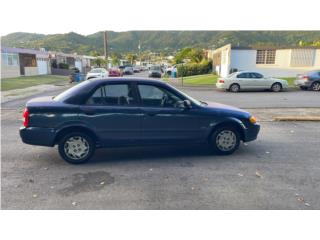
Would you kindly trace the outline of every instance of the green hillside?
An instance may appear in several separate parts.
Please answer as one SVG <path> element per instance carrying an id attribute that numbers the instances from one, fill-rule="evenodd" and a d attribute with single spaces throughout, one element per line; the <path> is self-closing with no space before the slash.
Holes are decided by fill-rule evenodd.
<path id="1" fill-rule="evenodd" d="M 138 52 L 139 39 L 141 43 L 141 50 L 162 51 L 171 51 L 186 47 L 196 47 L 207 48 L 218 47 L 228 43 L 238 46 L 255 46 L 259 45 L 278 46 L 296 46 L 300 41 L 311 42 L 320 40 L 320 31 L 138 31 L 116 32 L 110 31 L 108 36 L 109 40 L 109 46 L 112 51 L 123 53 L 124 52 Z M 103 53 L 103 34 L 100 32 L 85 36 L 72 32 L 64 34 L 56 34 L 48 35 L 29 33 L 17 32 L 1 37 L 2 46 L 13 47 L 32 48 L 37 49 L 41 47 L 48 50 L 61 51 L 68 53 L 89 54 L 95 51 L 101 54 Z"/>

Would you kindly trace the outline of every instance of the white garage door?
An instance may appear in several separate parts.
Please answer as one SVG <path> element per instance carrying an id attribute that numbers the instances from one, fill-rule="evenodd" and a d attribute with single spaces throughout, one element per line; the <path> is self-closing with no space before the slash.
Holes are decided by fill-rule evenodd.
<path id="1" fill-rule="evenodd" d="M 46 60 L 41 58 L 38 58 L 37 61 L 38 70 L 38 74 L 41 75 L 48 74 L 48 64 Z"/>
<path id="2" fill-rule="evenodd" d="M 76 60 L 75 63 L 75 67 L 79 69 L 81 73 L 82 71 L 82 65 L 81 61 Z"/>

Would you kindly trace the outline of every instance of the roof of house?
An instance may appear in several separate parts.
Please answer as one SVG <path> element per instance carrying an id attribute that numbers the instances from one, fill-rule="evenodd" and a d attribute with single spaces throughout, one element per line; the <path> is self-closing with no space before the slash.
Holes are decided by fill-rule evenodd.
<path id="1" fill-rule="evenodd" d="M 238 50 L 269 50 L 286 49 L 320 49 L 320 46 L 301 46 L 303 47 L 297 46 L 285 47 L 267 46 L 259 46 L 255 47 L 237 46 L 231 46 L 231 49 Z"/>
<path id="2" fill-rule="evenodd" d="M 49 57 L 49 53 L 45 51 L 43 51 L 32 49 L 19 48 L 3 47 L 1 45 L 1 52 L 4 53 L 15 53 L 20 54 L 18 53 L 27 54 L 31 54 L 40 55 L 44 57 Z"/>

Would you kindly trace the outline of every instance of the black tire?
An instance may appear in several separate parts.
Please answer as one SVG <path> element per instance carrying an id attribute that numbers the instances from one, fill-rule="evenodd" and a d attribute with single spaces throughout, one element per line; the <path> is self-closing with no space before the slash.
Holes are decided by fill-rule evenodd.
<path id="1" fill-rule="evenodd" d="M 236 83 L 234 83 L 230 85 L 229 90 L 231 92 L 235 92 L 233 93 L 238 92 L 240 91 L 240 85 Z"/>
<path id="2" fill-rule="evenodd" d="M 271 90 L 274 92 L 278 92 L 282 91 L 282 84 L 280 83 L 275 83 L 271 86 Z"/>
<path id="3" fill-rule="evenodd" d="M 313 84 L 312 82 L 311 89 L 313 91 L 320 91 L 320 82 L 314 82 Z"/>
<path id="4" fill-rule="evenodd" d="M 211 150 L 215 153 L 221 155 L 227 155 L 231 154 L 238 149 L 240 142 L 240 134 L 238 130 L 235 127 L 231 126 L 224 126 L 226 127 L 221 127 L 215 130 L 212 134 L 209 142 Z M 231 140 L 233 142 L 232 147 L 223 149 L 222 146 L 219 146 L 219 141 L 221 144 L 221 140 L 222 142 L 225 140 L 230 143 Z M 235 138 L 234 143 L 228 136 L 227 139 L 222 139 L 223 137 L 223 133 L 225 132 L 232 132 Z"/>
<path id="5" fill-rule="evenodd" d="M 58 144 L 58 148 L 60 156 L 67 162 L 73 164 L 79 164 L 87 162 L 92 156 L 94 154 L 95 150 L 95 142 L 92 137 L 84 133 L 80 132 L 71 132 L 62 137 Z M 73 138 L 76 141 L 80 141 L 83 146 L 89 148 L 82 154 L 84 155 L 77 158 L 72 158 L 71 155 L 73 154 L 77 154 L 76 151 L 77 151 L 81 152 L 76 148 L 80 146 L 77 144 L 70 146 L 72 144 L 68 144 L 67 141 L 74 141 Z M 70 147 L 74 148 L 69 150 L 71 152 L 67 153 L 66 150 Z"/>
<path id="6" fill-rule="evenodd" d="M 303 90 L 307 90 L 307 87 L 301 86 L 300 85 L 300 89 Z"/>

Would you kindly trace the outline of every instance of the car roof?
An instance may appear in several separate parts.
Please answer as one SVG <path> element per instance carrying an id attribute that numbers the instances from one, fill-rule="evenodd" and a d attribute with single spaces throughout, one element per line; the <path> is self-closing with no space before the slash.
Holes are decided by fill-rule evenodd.
<path id="1" fill-rule="evenodd" d="M 164 81 L 160 80 L 147 78 L 133 77 L 110 77 L 106 78 L 102 78 L 104 79 L 99 78 L 95 78 L 87 80 L 85 81 L 90 81 L 94 83 L 99 84 L 102 82 L 108 83 L 113 82 L 111 83 L 120 82 L 118 83 L 125 82 L 131 82 L 146 83 L 157 84 L 166 85 L 166 83 Z"/>

